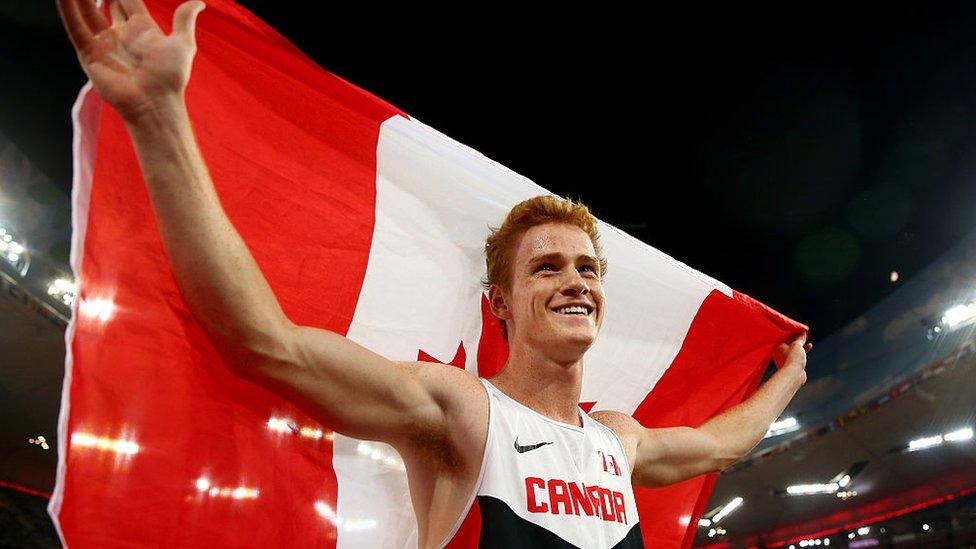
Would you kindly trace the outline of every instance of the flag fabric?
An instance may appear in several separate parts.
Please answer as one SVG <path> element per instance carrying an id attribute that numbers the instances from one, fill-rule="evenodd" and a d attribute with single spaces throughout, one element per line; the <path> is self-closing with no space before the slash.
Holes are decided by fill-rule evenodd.
<path id="1" fill-rule="evenodd" d="M 86 85 L 75 106 L 72 266 L 81 287 L 66 338 L 68 351 L 60 420 L 58 482 L 48 510 L 68 546 L 262 546 L 413 547 L 418 536 L 402 462 L 389 446 L 338 435 L 263 388 L 231 374 L 186 306 L 170 271 L 132 146 L 119 116 Z M 330 329 L 395 360 L 438 360 L 486 377 L 500 370 L 507 354 L 498 323 L 488 312 L 482 287 L 484 239 L 516 202 L 548 191 L 318 66 L 255 16 L 228 0 L 211 0 L 198 23 L 198 52 L 186 97 L 194 129 L 225 210 L 249 247 L 288 316 L 296 323 Z M 581 403 L 584 409 L 612 409 L 631 414 L 648 427 L 696 425 L 743 400 L 757 385 L 775 344 L 805 328 L 609 225 L 601 223 L 602 242 L 611 266 L 605 285 L 608 306 L 601 335 L 586 357 Z M 636 491 L 643 536 L 649 547 L 689 547 L 715 476 L 703 476 L 664 489 Z M 166 31 L 177 1 L 149 0 L 150 10 Z"/>

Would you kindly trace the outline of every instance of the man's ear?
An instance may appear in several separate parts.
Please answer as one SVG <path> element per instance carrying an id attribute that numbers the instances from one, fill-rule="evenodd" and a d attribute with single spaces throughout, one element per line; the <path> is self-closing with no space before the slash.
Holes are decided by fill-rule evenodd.
<path id="1" fill-rule="evenodd" d="M 488 291 L 488 300 L 492 313 L 501 320 L 511 320 L 511 312 L 508 305 L 508 301 L 501 287 L 496 284 L 491 284 Z"/>

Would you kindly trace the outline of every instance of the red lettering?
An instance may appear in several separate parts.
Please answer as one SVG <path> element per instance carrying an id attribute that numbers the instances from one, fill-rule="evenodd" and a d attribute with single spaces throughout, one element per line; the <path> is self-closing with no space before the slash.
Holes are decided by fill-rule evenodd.
<path id="1" fill-rule="evenodd" d="M 530 513 L 540 513 L 595 516 L 605 521 L 628 524 L 626 502 L 623 493 L 598 486 L 586 486 L 581 483 L 555 479 L 544 480 L 538 477 L 527 477 L 525 481 L 526 493 L 526 507 Z"/>
<path id="2" fill-rule="evenodd" d="M 621 522 L 627 525 L 625 502 L 623 494 L 620 492 L 613 492 L 613 499 L 615 510 L 615 518 L 617 522 Z"/>
<path id="3" fill-rule="evenodd" d="M 568 485 L 574 508 L 574 514 L 580 515 L 580 508 L 582 508 L 584 513 L 588 516 L 593 516 L 593 507 L 592 502 L 583 492 L 579 483 L 572 482 Z"/>
<path id="4" fill-rule="evenodd" d="M 559 504 L 563 505 L 565 514 L 573 514 L 573 511 L 566 483 L 558 479 L 553 479 L 548 482 L 549 494 L 549 505 L 553 514 L 559 515 Z"/>
<path id="5" fill-rule="evenodd" d="M 621 476 L 620 468 L 619 467 L 614 456 L 610 454 L 610 460 L 612 464 L 613 469 L 616 476 Z"/>
<path id="6" fill-rule="evenodd" d="M 600 487 L 596 486 L 592 486 L 587 488 L 587 492 L 591 500 L 595 515 L 602 518 L 604 516 L 604 512 L 600 496 Z"/>
<path id="7" fill-rule="evenodd" d="M 602 517 L 604 521 L 614 521 L 616 516 L 613 509 L 613 501 L 611 491 L 605 488 L 600 487 L 598 488 L 603 512 Z"/>
<path id="8" fill-rule="evenodd" d="M 535 477 L 527 477 L 525 480 L 527 503 L 527 507 L 528 511 L 533 513 L 546 512 L 548 511 L 548 507 L 546 503 L 537 503 L 535 489 L 540 488 L 545 489 L 546 483 L 541 478 Z"/>

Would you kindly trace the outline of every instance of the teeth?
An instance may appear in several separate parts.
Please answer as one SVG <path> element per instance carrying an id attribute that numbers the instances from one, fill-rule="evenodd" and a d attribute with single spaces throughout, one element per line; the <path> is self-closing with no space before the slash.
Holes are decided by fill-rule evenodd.
<path id="1" fill-rule="evenodd" d="M 565 307 L 557 310 L 561 314 L 578 314 L 589 315 L 588 311 L 585 307 L 579 306 L 574 306 L 570 307 Z"/>

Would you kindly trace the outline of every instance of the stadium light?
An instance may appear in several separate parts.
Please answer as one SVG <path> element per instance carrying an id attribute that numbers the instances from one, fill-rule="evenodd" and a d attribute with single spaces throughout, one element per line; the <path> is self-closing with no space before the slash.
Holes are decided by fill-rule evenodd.
<path id="1" fill-rule="evenodd" d="M 799 429 L 800 425 L 795 417 L 788 417 L 781 420 L 778 420 L 772 423 L 763 438 L 767 438 L 795 431 Z"/>
<path id="2" fill-rule="evenodd" d="M 817 484 L 812 484 L 792 485 L 787 488 L 787 493 L 791 495 L 829 494 L 837 492 L 839 488 L 838 483 L 831 482 L 833 483 Z"/>
<path id="3" fill-rule="evenodd" d="M 959 430 L 944 434 L 943 437 L 944 440 L 950 442 L 957 442 L 964 441 L 972 439 L 974 434 L 973 429 L 969 428 L 965 428 Z"/>
<path id="4" fill-rule="evenodd" d="M 954 306 L 945 311 L 941 319 L 943 324 L 952 329 L 956 328 L 975 319 L 976 319 L 976 302 L 971 302 Z"/>
<path id="5" fill-rule="evenodd" d="M 716 524 L 737 509 L 743 504 L 744 500 L 742 497 L 736 497 L 730 501 L 717 512 L 711 519 L 714 524 Z"/>
<path id="6" fill-rule="evenodd" d="M 854 463 L 849 467 L 841 471 L 827 482 L 806 484 L 791 485 L 784 490 L 777 490 L 773 492 L 778 495 L 801 496 L 805 495 L 826 494 L 833 494 L 842 499 L 847 499 L 858 494 L 854 491 L 849 489 L 841 492 L 841 488 L 850 488 L 854 478 L 867 466 L 869 462 L 865 460 Z"/>
<path id="7" fill-rule="evenodd" d="M 910 441 L 908 447 L 909 451 L 915 451 L 932 447 L 937 446 L 943 443 L 943 439 L 942 435 L 935 435 L 937 436 L 924 437 Z"/>
<path id="8" fill-rule="evenodd" d="M 65 278 L 58 278 L 49 284 L 47 289 L 48 295 L 60 301 L 65 305 L 70 307 L 73 303 L 76 297 L 77 291 L 77 285 L 73 282 Z"/>
<path id="9" fill-rule="evenodd" d="M 28 270 L 30 265 L 30 253 L 25 241 L 17 236 L 14 232 L 4 227 L 0 226 L 0 257 L 13 267 L 21 277 L 26 276 Z"/>
<path id="10" fill-rule="evenodd" d="M 37 437 L 28 439 L 28 442 L 33 445 L 39 445 L 42 449 L 47 450 L 51 448 L 47 443 L 45 436 L 39 436 Z"/>
<path id="11" fill-rule="evenodd" d="M 939 446 L 946 442 L 963 442 L 973 439 L 973 429 L 968 427 L 946 433 L 937 435 L 924 437 L 910 441 L 903 451 L 911 452 Z"/>

